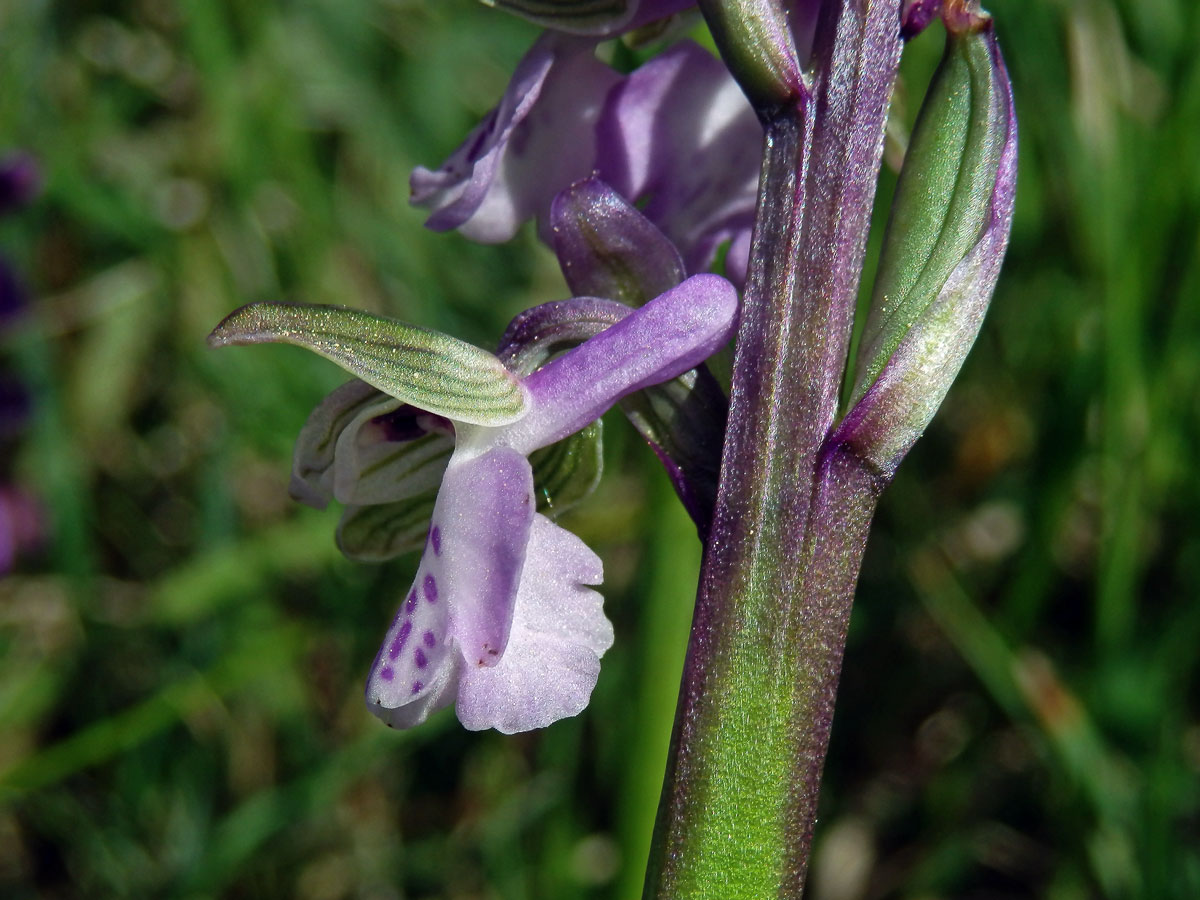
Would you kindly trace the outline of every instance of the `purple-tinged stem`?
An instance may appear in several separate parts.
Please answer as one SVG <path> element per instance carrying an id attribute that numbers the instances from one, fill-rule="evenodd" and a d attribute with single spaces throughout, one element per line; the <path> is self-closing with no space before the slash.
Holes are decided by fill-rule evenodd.
<path id="1" fill-rule="evenodd" d="M 648 875 L 646 897 L 675 900 L 706 897 L 741 898 L 799 897 L 802 890 L 853 589 L 879 484 L 849 453 L 825 443 L 834 424 L 882 149 L 887 110 L 900 55 L 899 0 L 830 0 L 817 26 L 811 87 L 799 102 L 768 117 L 750 272 L 737 342 L 729 420 L 714 522 L 706 551 L 673 744 Z"/>

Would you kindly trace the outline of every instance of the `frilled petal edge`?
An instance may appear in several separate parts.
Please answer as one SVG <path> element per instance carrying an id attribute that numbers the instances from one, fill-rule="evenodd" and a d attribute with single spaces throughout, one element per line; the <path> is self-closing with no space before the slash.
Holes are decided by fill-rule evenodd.
<path id="1" fill-rule="evenodd" d="M 505 654 L 534 515 L 532 472 L 524 455 L 500 446 L 470 460 L 451 459 L 435 506 L 427 541 L 412 589 L 393 620 L 367 681 L 367 699 L 370 710 L 393 726 L 410 728 L 452 699 L 460 668 L 495 666 Z"/>
<path id="2" fill-rule="evenodd" d="M 584 709 L 597 682 L 602 654 L 613 644 L 613 630 L 602 609 L 602 595 L 586 586 L 602 582 L 602 562 L 579 538 L 538 514 L 532 524 L 526 561 L 518 592 L 507 650 L 497 666 L 484 668 L 466 661 L 460 674 L 456 712 L 464 727 L 473 730 L 493 728 L 506 734 L 544 727 L 560 719 L 576 715 Z"/>

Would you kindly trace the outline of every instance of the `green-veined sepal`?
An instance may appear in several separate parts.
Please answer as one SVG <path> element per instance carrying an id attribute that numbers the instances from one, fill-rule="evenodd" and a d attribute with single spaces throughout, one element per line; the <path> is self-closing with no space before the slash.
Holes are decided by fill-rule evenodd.
<path id="1" fill-rule="evenodd" d="M 355 378 L 334 390 L 310 413 L 301 430 L 294 448 L 292 470 L 289 492 L 294 499 L 319 509 L 324 509 L 334 492 L 334 470 L 338 440 L 345 430 L 367 409 L 375 414 L 391 411 L 398 402 L 362 381 Z"/>
<path id="2" fill-rule="evenodd" d="M 401 501 L 379 504 L 347 506 L 339 523 L 336 535 L 337 545 L 347 557 L 356 561 L 376 563 L 386 561 L 404 553 L 420 550 L 424 545 L 429 529 L 437 491 L 436 486 L 420 495 Z"/>
<path id="3" fill-rule="evenodd" d="M 257 303 L 244 306 L 227 317 L 209 336 L 210 346 L 280 342 L 306 347 L 331 360 L 369 384 L 402 401 L 446 418 L 477 425 L 498 426 L 513 423 L 526 412 L 526 395 L 517 378 L 492 354 L 448 335 L 357 310 L 330 306 Z"/>
<path id="4" fill-rule="evenodd" d="M 578 503 L 594 491 L 601 477 L 603 465 L 602 438 L 602 421 L 597 420 L 575 434 L 532 453 L 529 459 L 533 470 L 534 488 L 539 510 L 554 517 Z"/>
<path id="5" fill-rule="evenodd" d="M 322 509 L 331 497 L 344 504 L 376 504 L 405 499 L 437 488 L 454 447 L 453 426 L 445 419 L 407 405 L 361 381 L 353 380 L 333 391 L 312 412 L 302 428 L 295 447 L 290 491 L 295 499 Z"/>

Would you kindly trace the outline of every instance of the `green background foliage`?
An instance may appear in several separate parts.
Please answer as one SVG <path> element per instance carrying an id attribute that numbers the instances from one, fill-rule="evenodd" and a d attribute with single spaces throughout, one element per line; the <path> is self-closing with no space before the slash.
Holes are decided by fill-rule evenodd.
<path id="1" fill-rule="evenodd" d="M 618 417 L 606 428 L 608 469 L 598 495 L 563 518 L 605 558 L 607 607 L 618 632 L 589 711 L 536 734 L 465 733 L 447 714 L 408 734 L 382 729 L 361 704 L 361 680 L 417 560 L 368 567 L 341 559 L 332 541 L 337 512 L 300 509 L 286 497 L 289 448 L 309 408 L 342 378 L 332 365 L 289 346 L 207 350 L 204 335 L 231 309 L 255 299 L 354 304 L 491 346 L 514 312 L 565 293 L 553 260 L 528 230 L 513 244 L 489 248 L 426 231 L 406 200 L 411 167 L 438 164 L 496 99 L 534 30 L 466 0 L 0 2 L 0 149 L 28 148 L 45 166 L 46 189 L 30 210 L 0 223 L 0 249 L 33 287 L 30 308 L 3 331 L 4 365 L 33 391 L 33 419 L 0 448 L 3 477 L 40 498 L 46 537 L 0 581 L 0 894 L 6 897 L 636 898 L 661 776 L 699 557 L 699 543 L 651 455 Z M 1200 430 L 1200 16 L 1191 0 L 997 0 L 992 5 L 1014 80 L 1022 137 L 1018 206 L 1009 259 L 981 338 L 943 409 L 885 497 L 871 541 L 850 637 L 812 870 L 813 898 L 1192 897 L 1200 894 L 1200 532 L 1198 528 Z M 909 46 L 895 117 L 903 135 L 941 48 L 936 27 Z"/>

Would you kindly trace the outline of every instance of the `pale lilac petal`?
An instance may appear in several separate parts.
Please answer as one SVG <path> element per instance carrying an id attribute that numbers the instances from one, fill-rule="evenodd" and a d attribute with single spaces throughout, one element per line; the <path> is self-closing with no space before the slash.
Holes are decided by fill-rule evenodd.
<path id="1" fill-rule="evenodd" d="M 594 42 L 549 32 L 543 35 L 522 60 L 500 103 L 438 171 L 416 168 L 411 179 L 412 203 L 432 209 L 427 225 L 436 230 L 458 229 L 469 238 L 488 244 L 509 240 L 526 219 L 536 217 L 546 224 L 551 200 L 558 190 L 592 172 L 595 155 L 595 124 L 608 91 L 621 77 L 593 56 Z"/>
<path id="2" fill-rule="evenodd" d="M 445 230 L 460 226 L 475 214 L 491 187 L 499 160 L 515 127 L 523 121 L 539 97 L 546 78 L 554 62 L 554 54 L 546 40 L 536 43 L 519 64 L 501 101 L 469 135 L 462 145 L 435 171 L 420 166 L 415 169 L 410 179 L 411 203 L 432 209 L 427 226 L 436 230 Z"/>
<path id="3" fill-rule="evenodd" d="M 535 512 L 532 472 L 526 456 L 506 447 L 497 447 L 470 461 L 453 460 L 447 470 L 432 519 L 429 551 L 448 559 L 438 590 L 450 606 L 450 630 L 468 664 L 490 666 L 497 664 L 506 647 L 531 524 Z"/>
<path id="4" fill-rule="evenodd" d="M 674 378 L 701 363 L 730 339 L 736 327 L 738 303 L 736 289 L 723 278 L 713 275 L 697 275 L 659 296 L 598 335 L 551 362 L 524 380 L 532 406 L 524 417 L 505 429 L 505 443 L 526 453 L 573 433 L 598 417 L 616 401 L 636 390 Z"/>
<path id="5" fill-rule="evenodd" d="M 484 667 L 465 662 L 460 672 L 456 712 L 464 727 L 473 730 L 492 728 L 508 734 L 543 727 L 560 719 L 578 714 L 586 705 L 598 678 L 601 656 L 613 644 L 613 630 L 602 609 L 602 596 L 585 586 L 602 582 L 602 561 L 577 537 L 538 514 L 533 521 L 526 561 L 519 588 L 508 648 L 498 666 Z"/>
<path id="6" fill-rule="evenodd" d="M 724 66 L 707 51 L 686 41 L 645 63 L 612 91 L 597 127 L 597 168 L 599 176 L 630 200 L 678 246 L 690 273 L 706 271 L 719 245 L 750 230 L 755 209 L 763 133 L 753 109 Z"/>

